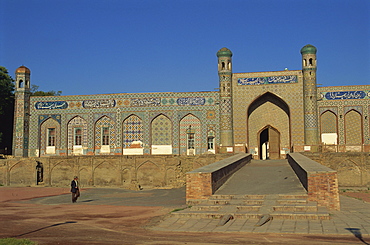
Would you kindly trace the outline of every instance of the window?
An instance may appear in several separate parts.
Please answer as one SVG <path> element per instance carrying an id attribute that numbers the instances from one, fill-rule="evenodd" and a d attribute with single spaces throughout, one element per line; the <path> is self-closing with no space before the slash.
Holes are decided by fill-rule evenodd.
<path id="1" fill-rule="evenodd" d="M 191 128 L 191 124 L 187 130 L 187 149 L 194 149 L 194 139 L 195 133 L 193 129 Z"/>
<path id="2" fill-rule="evenodd" d="M 194 149 L 194 133 L 189 133 L 188 136 L 188 149 Z"/>
<path id="3" fill-rule="evenodd" d="M 54 128 L 48 128 L 48 142 L 47 146 L 55 146 L 55 141 L 56 129 Z"/>
<path id="4" fill-rule="evenodd" d="M 102 145 L 109 145 L 109 127 L 103 127 L 102 130 Z"/>
<path id="5" fill-rule="evenodd" d="M 80 128 L 75 128 L 74 133 L 74 145 L 82 145 L 82 129 Z"/>
<path id="6" fill-rule="evenodd" d="M 210 150 L 214 150 L 214 137 L 208 137 L 207 140 L 207 149 Z"/>

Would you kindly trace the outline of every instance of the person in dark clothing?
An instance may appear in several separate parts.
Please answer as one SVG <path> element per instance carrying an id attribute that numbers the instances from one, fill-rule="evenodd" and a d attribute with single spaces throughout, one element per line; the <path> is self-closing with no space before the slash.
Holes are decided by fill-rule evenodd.
<path id="1" fill-rule="evenodd" d="M 79 187 L 78 182 L 78 178 L 79 177 L 75 176 L 71 183 L 71 189 L 72 197 L 72 201 L 74 204 L 77 200 L 77 199 L 80 195 Z"/>

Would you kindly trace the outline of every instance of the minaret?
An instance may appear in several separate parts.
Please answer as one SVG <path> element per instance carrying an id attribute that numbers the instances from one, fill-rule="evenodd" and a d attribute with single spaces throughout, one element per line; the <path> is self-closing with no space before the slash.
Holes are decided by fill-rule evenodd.
<path id="1" fill-rule="evenodd" d="M 220 95 L 220 153 L 224 153 L 233 146 L 233 130 L 232 107 L 232 88 L 231 84 L 232 80 L 232 61 L 231 63 L 232 52 L 226 48 L 222 48 L 217 52 L 218 62 L 219 87 Z"/>
<path id="2" fill-rule="evenodd" d="M 29 129 L 30 107 L 30 76 L 31 72 L 28 68 L 24 66 L 20 66 L 15 73 L 16 78 L 15 83 L 15 99 L 14 118 L 13 141 L 13 155 L 20 157 L 28 157 Z"/>
<path id="3" fill-rule="evenodd" d="M 319 143 L 318 118 L 317 107 L 317 91 L 316 76 L 317 64 L 316 55 L 317 49 L 312 45 L 308 44 L 301 49 L 302 59 L 303 84 L 304 94 L 304 121 L 305 143 L 307 145 L 318 145 Z"/>

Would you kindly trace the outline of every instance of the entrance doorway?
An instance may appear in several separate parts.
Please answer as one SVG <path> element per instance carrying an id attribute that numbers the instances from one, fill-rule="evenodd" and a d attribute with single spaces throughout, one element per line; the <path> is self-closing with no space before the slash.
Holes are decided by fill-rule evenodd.
<path id="1" fill-rule="evenodd" d="M 268 159 L 280 159 L 280 135 L 279 131 L 271 126 L 267 126 L 259 132 L 259 159 L 265 160 Z"/>

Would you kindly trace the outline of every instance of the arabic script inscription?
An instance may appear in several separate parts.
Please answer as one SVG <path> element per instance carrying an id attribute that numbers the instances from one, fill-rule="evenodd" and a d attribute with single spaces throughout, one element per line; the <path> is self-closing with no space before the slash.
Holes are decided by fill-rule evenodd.
<path id="1" fill-rule="evenodd" d="M 68 107 L 68 103 L 65 101 L 44 101 L 42 102 L 36 102 L 35 104 L 35 108 L 38 110 L 43 110 L 60 109 L 66 109 Z"/>
<path id="2" fill-rule="evenodd" d="M 245 78 L 239 78 L 238 81 L 238 85 L 253 85 L 272 84 L 291 83 L 297 83 L 298 80 L 296 75 L 288 75 L 286 76 L 275 76 L 265 77 Z"/>

